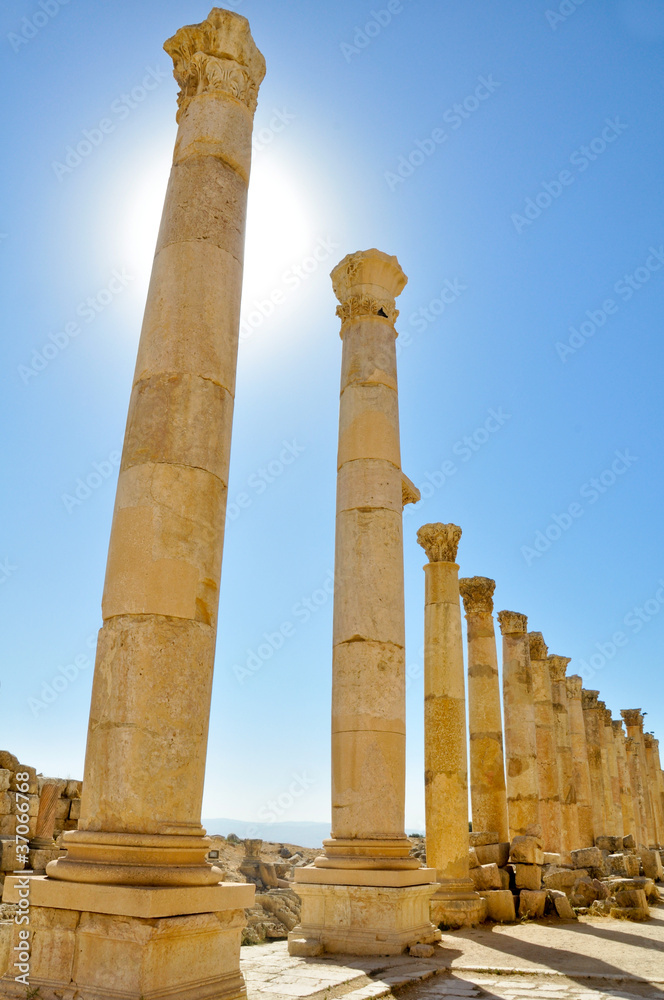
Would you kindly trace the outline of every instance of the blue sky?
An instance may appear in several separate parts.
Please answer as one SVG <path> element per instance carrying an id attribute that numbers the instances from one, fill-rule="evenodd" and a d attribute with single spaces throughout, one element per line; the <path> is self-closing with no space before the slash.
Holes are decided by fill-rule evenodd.
<path id="1" fill-rule="evenodd" d="M 281 821 L 329 817 L 329 717 L 336 438 L 341 347 L 329 272 L 346 253 L 373 246 L 397 255 L 410 281 L 398 300 L 403 470 L 423 489 L 424 499 L 405 519 L 408 692 L 408 826 L 423 823 L 422 674 L 423 554 L 414 537 L 421 523 L 441 520 L 461 524 L 460 573 L 496 578 L 496 609 L 519 610 L 602 696 L 612 710 L 642 706 L 648 727 L 664 737 L 662 667 L 664 580 L 661 460 L 664 248 L 661 188 L 664 6 L 660 0 L 549 0 L 352 2 L 242 0 L 233 6 L 247 17 L 268 65 L 257 112 L 229 502 L 204 814 L 259 820 L 282 795 Z M 45 772 L 81 777 L 97 627 L 118 461 L 152 255 L 175 135 L 176 84 L 161 44 L 183 24 L 204 20 L 209 8 L 187 0 L 121 4 L 92 0 L 7 2 L 0 14 L 0 39 L 10 94 L 0 110 L 7 152 L 0 163 L 3 197 L 0 219 L 4 311 L 2 421 L 4 428 L 0 593 L 3 624 L 0 743 Z"/>

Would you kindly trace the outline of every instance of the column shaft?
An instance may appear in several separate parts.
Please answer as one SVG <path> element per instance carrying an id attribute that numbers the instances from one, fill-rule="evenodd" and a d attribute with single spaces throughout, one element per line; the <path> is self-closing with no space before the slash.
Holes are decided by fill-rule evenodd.
<path id="1" fill-rule="evenodd" d="M 561 850 L 562 817 L 560 787 L 551 681 L 548 663 L 548 649 L 540 632 L 530 632 L 529 637 L 535 711 L 539 797 L 539 812 L 542 831 L 542 844 L 545 851 L 557 853 Z"/>
<path id="2" fill-rule="evenodd" d="M 606 742 L 611 794 L 613 811 L 613 823 L 611 835 L 623 838 L 625 834 L 623 820 L 619 773 L 616 748 L 613 733 L 613 719 L 610 711 L 605 709 L 604 728 L 604 737 Z"/>
<path id="3" fill-rule="evenodd" d="M 582 679 L 575 674 L 566 678 L 568 702 L 568 713 L 573 765 L 574 783 L 576 791 L 579 838 L 577 846 L 581 848 L 594 846 L 595 839 L 592 801 L 593 795 L 588 758 L 588 753 L 582 703 Z"/>
<path id="4" fill-rule="evenodd" d="M 623 823 L 623 837 L 631 835 L 636 839 L 634 808 L 631 785 L 625 746 L 625 738 L 622 720 L 613 720 L 612 724 L 619 778 L 621 801 L 621 808 Z"/>
<path id="5" fill-rule="evenodd" d="M 569 658 L 557 656 L 550 656 L 549 661 L 552 689 L 552 693 L 561 798 L 562 836 L 562 850 L 568 852 L 578 847 L 579 835 L 575 780 L 567 701 L 566 672 Z"/>
<path id="6" fill-rule="evenodd" d="M 517 836 L 541 836 L 541 827 L 539 813 L 539 791 L 537 767 L 537 747 L 534 700 L 526 615 L 502 610 L 498 616 L 503 639 L 503 685 L 507 797 L 510 840 Z"/>
<path id="7" fill-rule="evenodd" d="M 503 843 L 509 841 L 501 708 L 501 700 L 492 597 L 496 582 L 487 578 L 475 577 L 460 581 L 460 591 L 463 598 L 467 625 L 469 725 L 472 822 L 474 831 L 496 832 Z"/>
<path id="8" fill-rule="evenodd" d="M 595 837 L 604 835 L 607 831 L 607 820 L 604 795 L 604 780 L 602 762 L 598 700 L 598 691 L 582 689 L 582 705 L 586 738 L 588 759 L 592 790 L 591 804 L 593 813 L 593 825 Z"/>

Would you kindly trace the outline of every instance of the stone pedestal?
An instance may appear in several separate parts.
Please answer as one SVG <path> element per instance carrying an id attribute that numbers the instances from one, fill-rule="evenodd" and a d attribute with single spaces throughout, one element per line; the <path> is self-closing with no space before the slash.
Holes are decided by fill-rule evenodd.
<path id="1" fill-rule="evenodd" d="M 216 633 L 238 340 L 247 190 L 251 159 L 253 116 L 265 66 L 244 17 L 215 7 L 204 23 L 183 28 L 166 43 L 180 87 L 177 140 L 153 267 L 132 390 L 111 533 L 93 687 L 79 828 L 64 835 L 67 856 L 47 865 L 46 890 L 31 888 L 31 987 L 44 996 L 65 989 L 83 1000 L 245 996 L 238 960 L 244 907 L 250 904 L 254 887 L 218 886 L 223 873 L 206 862 L 209 841 L 200 823 Z M 149 914 L 140 913 L 146 891 L 155 905 Z M 97 901 L 114 896 L 110 911 Z M 162 912 L 167 899 L 177 900 L 170 912 Z"/>
<path id="2" fill-rule="evenodd" d="M 458 581 L 463 602 L 467 624 L 469 726 L 470 758 L 470 785 L 473 831 L 497 831 L 499 842 L 506 843 L 509 839 L 502 726 L 500 684 L 498 671 L 496 641 L 493 614 L 493 597 L 495 582 L 487 578 L 475 577 Z"/>
<path id="3" fill-rule="evenodd" d="M 503 639 L 503 694 L 507 797 L 510 840 L 518 836 L 540 836 L 539 797 L 535 711 L 526 615 L 501 610 L 498 617 Z"/>
<path id="4" fill-rule="evenodd" d="M 563 852 L 568 852 L 577 848 L 579 837 L 576 792 L 567 700 L 566 673 L 570 658 L 552 655 L 548 659 L 551 678 L 555 736 L 558 764 L 561 801 L 562 835 L 561 842 Z"/>
<path id="5" fill-rule="evenodd" d="M 595 836 L 592 801 L 593 795 L 588 758 L 586 735 L 582 704 L 582 678 L 576 674 L 566 678 L 569 730 L 572 755 L 573 781 L 576 793 L 578 829 L 578 847 L 582 848 L 595 846 Z"/>
<path id="6" fill-rule="evenodd" d="M 430 938 L 436 929 L 422 923 L 421 914 L 411 900 L 433 894 L 435 872 L 421 869 L 419 859 L 410 856 L 411 845 L 404 830 L 405 784 L 405 652 L 402 509 L 405 501 L 417 499 L 401 468 L 396 361 L 395 301 L 407 280 L 396 258 L 374 249 L 347 256 L 332 272 L 343 344 L 338 461 L 333 640 L 332 741 L 332 835 L 312 868 L 295 869 L 296 884 L 305 883 L 301 923 L 288 937 L 291 954 L 309 954 L 313 951 L 385 954 Z M 406 891 L 385 894 L 384 888 L 406 890 L 419 886 L 416 896 Z M 344 910 L 344 933 L 339 937 L 339 908 Z"/>
<path id="7" fill-rule="evenodd" d="M 582 706 L 586 736 L 586 741 L 591 784 L 593 792 L 591 802 L 595 837 L 604 835 L 607 831 L 608 818 L 606 814 L 604 791 L 604 779 L 600 732 L 600 715 L 598 703 L 599 691 L 582 689 Z"/>
<path id="8" fill-rule="evenodd" d="M 562 823 L 560 787 L 551 681 L 548 660 L 548 649 L 540 632 L 529 632 L 531 669 L 532 673 L 536 728 L 539 799 L 539 812 L 542 831 L 541 839 L 544 851 L 554 853 L 560 852 L 562 848 L 561 835 Z"/>
<path id="9" fill-rule="evenodd" d="M 461 530 L 457 525 L 436 523 L 423 526 L 418 532 L 418 542 L 425 549 L 429 562 L 425 565 L 424 726 L 425 752 L 425 797 L 427 864 L 436 869 L 438 886 L 431 902 L 431 915 L 433 923 L 448 927 L 469 926 L 480 922 L 486 907 L 469 877 L 469 837 L 466 720 L 464 670 L 458 573 L 456 557 Z"/>

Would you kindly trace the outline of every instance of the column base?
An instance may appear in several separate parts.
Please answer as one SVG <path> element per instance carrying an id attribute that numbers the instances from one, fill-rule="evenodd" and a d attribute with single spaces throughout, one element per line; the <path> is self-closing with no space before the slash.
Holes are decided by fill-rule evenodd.
<path id="1" fill-rule="evenodd" d="M 325 854 L 316 858 L 314 863 L 317 868 L 399 870 L 417 870 L 421 864 L 419 859 L 410 855 L 412 844 L 408 837 L 387 839 L 349 839 L 335 838 L 323 841 Z"/>
<path id="2" fill-rule="evenodd" d="M 297 892 L 302 901 L 301 923 L 289 934 L 289 954 L 308 957 L 321 954 L 380 955 L 399 955 L 415 944 L 430 944 L 440 939 L 440 933 L 429 920 L 429 901 L 435 886 L 432 880 L 436 873 L 430 869 L 414 871 L 345 871 L 330 869 L 296 868 Z M 404 881 L 411 884 L 395 884 Z"/>
<path id="3" fill-rule="evenodd" d="M 76 996 L 76 1000 L 246 1000 L 246 990 L 239 964 L 241 936 L 245 920 L 244 907 L 252 905 L 254 886 L 229 884 L 197 889 L 156 889 L 69 884 L 35 876 L 28 880 L 30 925 L 15 925 L 13 946 L 19 945 L 19 931 L 28 929 L 30 952 L 25 982 L 17 982 L 14 976 L 24 971 L 11 969 L 0 982 L 0 996 L 9 1000 L 25 1000 L 27 985 L 29 994 L 39 992 L 40 1000 L 60 1000 Z M 4 902 L 17 902 L 21 878 L 11 878 L 5 883 Z"/>
<path id="4" fill-rule="evenodd" d="M 471 879 L 450 879 L 439 882 L 431 899 L 430 912 L 432 922 L 438 927 L 443 925 L 447 928 L 452 928 L 477 925 L 486 919 L 486 904 L 484 900 L 474 889 Z"/>

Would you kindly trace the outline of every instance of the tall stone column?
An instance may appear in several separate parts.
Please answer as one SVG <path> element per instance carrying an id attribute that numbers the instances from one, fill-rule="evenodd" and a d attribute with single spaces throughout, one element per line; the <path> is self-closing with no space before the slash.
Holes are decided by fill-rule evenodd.
<path id="1" fill-rule="evenodd" d="M 64 835 L 68 855 L 48 865 L 48 878 L 31 887 L 32 906 L 56 908 L 61 925 L 37 911 L 34 926 L 59 937 L 57 971 L 44 941 L 31 966 L 31 986 L 59 978 L 80 997 L 209 996 L 232 998 L 246 995 L 238 961 L 244 910 L 254 897 L 251 885 L 219 885 L 223 872 L 205 862 L 210 843 L 200 822 L 216 632 L 236 370 L 247 193 L 251 159 L 253 119 L 265 65 L 243 16 L 215 7 L 203 23 L 182 28 L 165 44 L 180 86 L 177 141 L 155 254 L 130 402 L 110 540 L 92 696 L 79 829 Z"/>
<path id="2" fill-rule="evenodd" d="M 612 720 L 612 726 L 619 780 L 621 809 L 623 825 L 623 837 L 630 835 L 635 836 L 635 825 L 633 799 L 625 746 L 625 738 L 622 720 Z"/>
<path id="3" fill-rule="evenodd" d="M 570 675 L 566 680 L 569 727 L 573 766 L 573 780 L 576 791 L 578 826 L 578 847 L 582 848 L 594 846 L 595 840 L 592 801 L 593 794 L 590 773 L 582 701 L 582 678 L 577 675 Z"/>
<path id="4" fill-rule="evenodd" d="M 664 843 L 664 818 L 662 810 L 658 777 L 658 770 L 656 769 L 653 748 L 654 739 L 652 734 L 644 732 L 644 749 L 652 809 L 655 834 L 654 844 L 658 847 Z"/>
<path id="5" fill-rule="evenodd" d="M 656 834 L 651 800 L 645 751 L 643 725 L 643 715 L 640 709 L 622 710 L 621 714 L 625 722 L 628 735 L 634 742 L 637 749 L 639 774 L 641 789 L 640 795 L 642 810 L 643 834 L 644 838 L 643 845 L 648 848 L 655 846 L 656 842 Z"/>
<path id="6" fill-rule="evenodd" d="M 661 761 L 659 747 L 659 740 L 652 736 L 652 750 L 654 763 L 655 777 L 655 790 L 653 794 L 659 796 L 659 803 L 660 813 L 662 817 L 662 826 L 660 829 L 660 848 L 664 850 L 664 773 L 661 767 Z"/>
<path id="7" fill-rule="evenodd" d="M 605 701 L 598 700 L 598 707 L 599 731 L 602 761 L 604 807 L 607 820 L 607 828 L 606 833 L 610 836 L 618 836 L 618 831 L 616 825 L 614 792 L 612 781 L 610 758 L 610 749 L 606 718 L 607 714 Z"/>
<path id="8" fill-rule="evenodd" d="M 501 698 L 493 610 L 494 581 L 487 578 L 473 577 L 459 581 L 467 625 L 468 678 L 471 796 L 473 831 L 498 832 L 500 842 L 507 842 L 509 838 L 501 708 Z"/>
<path id="9" fill-rule="evenodd" d="M 314 867 L 297 869 L 296 878 L 303 906 L 301 923 L 288 937 L 291 954 L 330 952 L 393 954 L 418 941 L 432 940 L 436 932 L 429 920 L 429 902 L 436 874 L 410 855 L 411 844 L 405 835 L 405 660 L 402 508 L 405 479 L 401 467 L 396 357 L 395 302 L 407 280 L 396 258 L 374 249 L 349 255 L 332 271 L 343 345 L 339 429 L 332 675 L 332 833 Z"/>
<path id="10" fill-rule="evenodd" d="M 622 838 L 625 834 L 623 820 L 619 773 L 616 748 L 613 732 L 613 721 L 611 711 L 605 708 L 604 729 L 604 735 L 606 741 L 611 793 L 613 806 L 613 822 L 612 835 Z"/>
<path id="11" fill-rule="evenodd" d="M 593 793 L 591 800 L 593 815 L 593 825 L 595 838 L 607 834 L 607 820 L 604 795 L 604 780 L 601 748 L 600 723 L 598 701 L 599 691 L 582 689 L 582 702 L 590 776 Z"/>
<path id="12" fill-rule="evenodd" d="M 647 830 L 645 820 L 645 808 L 643 798 L 643 791 L 637 742 L 627 735 L 625 742 L 625 747 L 632 794 L 634 814 L 634 836 L 638 847 L 646 846 L 647 836 Z"/>
<path id="13" fill-rule="evenodd" d="M 548 649 L 540 632 L 530 632 L 529 636 L 536 728 L 539 799 L 539 813 L 542 830 L 542 845 L 546 852 L 559 852 L 561 848 L 562 817 L 559 775 L 551 681 L 548 660 Z"/>
<path id="14" fill-rule="evenodd" d="M 517 836 L 542 836 L 539 812 L 539 790 L 537 764 L 537 745 L 532 676 L 526 615 L 502 610 L 498 615 L 503 641 L 503 693 L 507 797 L 510 840 Z"/>
<path id="15" fill-rule="evenodd" d="M 466 926 L 477 924 L 483 917 L 483 901 L 475 891 L 469 875 L 469 840 L 466 717 L 464 671 L 458 572 L 456 557 L 462 529 L 455 525 L 437 523 L 424 525 L 418 530 L 417 541 L 425 550 L 429 563 L 425 565 L 424 724 L 425 754 L 425 795 L 427 863 L 435 868 L 439 885 L 431 901 L 431 916 L 434 924 L 450 926 Z"/>
<path id="16" fill-rule="evenodd" d="M 550 655 L 549 660 L 549 668 L 551 678 L 555 733 L 559 770 L 559 779 L 561 792 L 562 848 L 563 852 L 568 852 L 577 848 L 579 843 L 579 831 L 575 779 L 567 700 L 566 672 L 570 659 L 562 656 Z"/>

